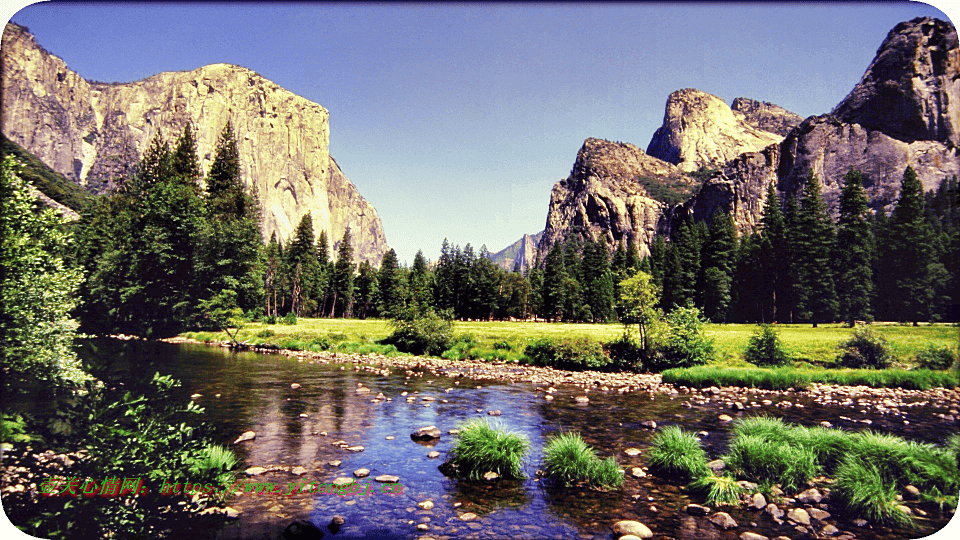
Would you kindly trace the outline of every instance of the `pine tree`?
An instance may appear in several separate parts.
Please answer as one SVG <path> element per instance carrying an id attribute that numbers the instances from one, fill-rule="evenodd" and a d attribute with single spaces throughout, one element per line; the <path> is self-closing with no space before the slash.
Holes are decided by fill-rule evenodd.
<path id="1" fill-rule="evenodd" d="M 318 313 L 322 316 L 330 312 L 328 308 L 331 298 L 331 285 L 333 270 L 333 263 L 331 262 L 329 241 L 326 232 L 322 229 L 317 239 L 316 249 L 317 267 L 316 266 L 317 273 L 314 280 L 315 288 L 314 294 L 317 304 Z"/>
<path id="2" fill-rule="evenodd" d="M 184 130 L 176 145 L 171 158 L 172 164 L 173 174 L 186 184 L 192 187 L 199 195 L 199 184 L 202 174 L 197 151 L 196 141 L 189 123 L 185 125 Z"/>
<path id="3" fill-rule="evenodd" d="M 288 273 L 290 277 L 291 295 L 291 312 L 298 317 L 304 316 L 312 312 L 316 306 L 310 295 L 315 288 L 314 280 L 317 273 L 317 259 L 311 215 L 308 211 L 301 219 L 296 230 L 294 237 L 286 250 L 286 264 Z"/>
<path id="4" fill-rule="evenodd" d="M 757 300 L 763 312 L 756 320 L 775 322 L 787 317 L 791 287 L 789 267 L 790 256 L 788 239 L 786 235 L 786 219 L 781 209 L 781 202 L 772 182 L 768 187 L 761 225 L 761 235 L 759 239 L 756 263 L 759 267 L 759 275 L 754 276 L 760 281 L 752 285 L 760 294 Z"/>
<path id="5" fill-rule="evenodd" d="M 277 241 L 275 232 L 273 233 L 265 253 L 265 270 L 264 274 L 265 304 L 265 315 L 278 316 L 277 298 L 279 293 L 280 285 L 280 276 L 283 265 L 282 253 L 280 243 Z"/>
<path id="6" fill-rule="evenodd" d="M 798 271 L 795 263 L 795 254 L 799 248 L 795 234 L 799 227 L 800 206 L 799 201 L 795 194 L 791 193 L 787 198 L 783 214 L 786 241 L 784 246 L 784 254 L 787 260 L 785 276 L 785 291 L 777 290 L 778 322 L 781 317 L 780 313 L 785 311 L 786 322 L 793 323 L 795 319 L 799 320 L 798 302 L 796 294 Z"/>
<path id="7" fill-rule="evenodd" d="M 563 247 L 559 242 L 554 244 L 548 252 L 544 260 L 544 264 L 541 293 L 542 297 L 542 317 L 555 321 L 562 319 L 564 307 L 566 303 L 564 281 L 568 277 L 565 269 Z"/>
<path id="8" fill-rule="evenodd" d="M 764 241 L 760 234 L 755 232 L 742 238 L 738 246 L 731 288 L 731 315 L 728 319 L 744 322 L 766 322 L 771 320 L 771 311 L 768 307 L 772 299 L 769 280 L 762 262 L 762 252 Z"/>
<path id="9" fill-rule="evenodd" d="M 229 121 L 218 139 L 213 162 L 206 178 L 206 226 L 203 243 L 204 252 L 200 271 L 201 279 L 207 290 L 204 296 L 210 302 L 217 298 L 236 298 L 236 308 L 250 309 L 261 304 L 263 292 L 263 271 L 261 255 L 263 244 L 260 228 L 260 208 L 255 196 L 246 192 L 242 179 L 236 140 Z"/>
<path id="10" fill-rule="evenodd" d="M 419 249 L 415 256 L 412 268 L 408 277 L 408 286 L 411 302 L 419 313 L 426 312 L 428 308 L 433 305 L 433 296 L 431 292 L 431 273 L 428 267 L 427 260 Z"/>
<path id="11" fill-rule="evenodd" d="M 355 295 L 353 311 L 354 316 L 360 319 L 365 319 L 376 312 L 375 302 L 378 295 L 378 272 L 367 261 L 363 261 L 359 266 L 355 280 Z"/>
<path id="12" fill-rule="evenodd" d="M 398 258 L 394 250 L 390 249 L 383 255 L 379 271 L 377 272 L 376 283 L 377 289 L 376 308 L 380 317 L 393 318 L 399 316 L 404 307 L 405 292 L 404 287 L 404 282 L 401 275 Z"/>
<path id="13" fill-rule="evenodd" d="M 816 327 L 819 323 L 833 320 L 837 310 L 837 302 L 832 258 L 834 253 L 836 239 L 834 227 L 821 193 L 819 179 L 811 172 L 801 192 L 799 212 L 791 235 L 794 239 L 793 254 L 793 264 L 796 270 L 794 293 L 798 318 L 810 322 Z"/>
<path id="14" fill-rule="evenodd" d="M 502 270 L 491 261 L 489 252 L 484 244 L 478 256 L 474 260 L 470 269 L 472 288 L 469 317 L 478 320 L 489 320 L 497 309 L 497 302 L 502 280 Z"/>
<path id="15" fill-rule="evenodd" d="M 346 229 L 338 247 L 336 262 L 333 269 L 332 282 L 332 302 L 331 317 L 350 317 L 353 299 L 354 275 L 353 249 L 351 243 L 350 229 Z"/>
<path id="16" fill-rule="evenodd" d="M 911 321 L 916 325 L 919 321 L 929 319 L 930 305 L 934 297 L 934 285 L 932 270 L 933 257 L 932 232 L 924 217 L 924 202 L 922 186 L 912 167 L 908 167 L 904 172 L 899 199 L 890 217 L 886 232 L 883 259 L 881 267 L 888 277 L 885 281 L 891 289 L 877 291 L 881 295 L 889 296 L 894 315 L 898 320 Z"/>
<path id="17" fill-rule="evenodd" d="M 613 280 L 606 246 L 598 242 L 588 241 L 584 244 L 582 264 L 582 278 L 584 302 L 589 308 L 592 315 L 592 322 L 606 322 L 612 320 L 616 315 L 613 307 L 615 302 Z"/>
<path id="18" fill-rule="evenodd" d="M 714 322 L 725 322 L 730 304 L 730 292 L 737 247 L 736 229 L 731 216 L 727 212 L 716 211 L 713 216 L 706 241 L 703 247 L 701 257 L 701 272 L 699 291 L 704 314 Z"/>
<path id="19" fill-rule="evenodd" d="M 837 228 L 837 247 L 834 259 L 837 279 L 837 289 L 839 316 L 853 328 L 856 320 L 868 320 L 872 318 L 871 305 L 874 281 L 872 268 L 875 250 L 871 227 L 867 217 L 869 213 L 867 196 L 863 188 L 862 173 L 851 168 L 845 176 L 839 203 L 839 216 Z"/>

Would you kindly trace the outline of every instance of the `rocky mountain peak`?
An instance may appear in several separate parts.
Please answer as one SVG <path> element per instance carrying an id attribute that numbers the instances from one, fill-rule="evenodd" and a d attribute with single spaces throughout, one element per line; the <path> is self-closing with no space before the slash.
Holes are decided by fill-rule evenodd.
<path id="1" fill-rule="evenodd" d="M 647 149 L 647 153 L 664 161 L 678 165 L 681 170 L 691 172 L 704 168 L 718 169 L 744 152 L 758 151 L 769 145 L 782 142 L 783 136 L 760 129 L 747 122 L 744 114 L 734 111 L 720 98 L 702 91 L 688 88 L 674 92 L 668 97 L 662 126 L 655 133 Z"/>
<path id="2" fill-rule="evenodd" d="M 730 107 L 734 112 L 742 114 L 746 123 L 757 129 L 786 137 L 793 128 L 797 126 L 803 121 L 802 117 L 775 104 L 741 97 L 736 97 Z"/>
<path id="3" fill-rule="evenodd" d="M 960 96 L 960 54 L 956 29 L 948 22 L 931 18 L 919 18 L 896 25 L 888 34 L 861 80 L 832 113 L 842 121 L 885 133 L 894 138 L 907 142 L 922 140 L 949 142 L 960 146 L 960 109 L 957 97 Z"/>

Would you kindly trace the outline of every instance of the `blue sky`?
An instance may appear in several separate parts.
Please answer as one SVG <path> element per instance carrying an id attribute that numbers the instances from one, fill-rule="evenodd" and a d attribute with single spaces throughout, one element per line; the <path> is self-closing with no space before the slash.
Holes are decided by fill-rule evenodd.
<path id="1" fill-rule="evenodd" d="M 924 15 L 947 18 L 941 11 L 924 3 L 831 3 L 719 4 L 697 3 L 554 4 L 118 3 L 33 4 L 12 15 L 12 20 L 29 27 L 43 47 L 57 55 L 84 78 L 109 82 L 138 80 L 163 71 L 190 70 L 209 63 L 226 62 L 247 67 L 330 110 L 331 153 L 364 197 L 378 209 L 389 243 L 408 264 L 418 249 L 436 260 L 442 240 L 497 252 L 525 234 L 543 230 L 552 184 L 568 175 L 583 140 L 590 136 L 628 142 L 645 149 L 661 120 L 668 94 L 691 86 L 730 101 L 739 96 L 773 102 L 803 116 L 829 112 L 859 80 L 888 31 L 901 21 Z M 4 1 L 6 19 L 17 8 Z"/>

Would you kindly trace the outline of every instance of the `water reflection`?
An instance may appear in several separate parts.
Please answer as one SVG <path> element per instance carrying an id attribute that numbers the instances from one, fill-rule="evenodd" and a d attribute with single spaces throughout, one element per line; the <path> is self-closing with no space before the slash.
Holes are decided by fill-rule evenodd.
<path id="1" fill-rule="evenodd" d="M 610 537 L 610 524 L 621 519 L 635 519 L 648 525 L 656 534 L 680 538 L 736 538 L 743 528 L 720 532 L 701 517 L 687 516 L 681 509 L 691 500 L 678 482 L 651 474 L 639 479 L 629 475 L 630 468 L 646 466 L 646 454 L 656 431 L 641 424 L 652 419 L 660 428 L 677 423 L 688 430 L 705 432 L 702 440 L 711 459 L 724 452 L 730 425 L 716 419 L 720 412 L 740 417 L 768 411 L 789 421 L 810 425 L 852 414 L 850 408 L 817 404 L 805 397 L 765 395 L 755 400 L 771 399 L 771 406 L 737 412 L 719 409 L 716 403 L 684 405 L 689 396 L 589 392 L 590 403 L 584 407 L 573 400 L 584 391 L 559 386 L 551 402 L 544 399 L 543 389 L 527 383 L 479 383 L 463 377 L 449 378 L 430 373 L 399 371 L 387 377 L 348 365 L 321 365 L 282 356 L 241 353 L 206 346 L 107 341 L 86 344 L 83 354 L 99 377 L 134 388 L 156 370 L 182 380 L 181 398 L 196 394 L 219 441 L 227 445 L 245 430 L 255 430 L 257 439 L 234 446 L 245 467 L 274 465 L 287 468 L 252 477 L 251 481 L 327 483 L 366 467 L 374 493 L 362 498 L 302 493 L 279 496 L 245 494 L 229 503 L 244 512 L 239 520 L 209 532 L 221 538 L 273 538 L 294 520 L 308 520 L 323 529 L 335 514 L 346 518 L 337 538 L 358 538 L 382 533 L 410 539 L 426 533 L 434 537 L 475 538 Z M 525 480 L 510 482 L 467 482 L 445 477 L 437 468 L 452 449 L 453 437 L 448 431 L 493 409 L 503 413 L 492 420 L 531 439 L 531 451 L 524 465 Z M 554 486 L 536 476 L 547 437 L 561 431 L 577 431 L 602 457 L 615 456 L 628 472 L 624 489 L 610 492 Z M 897 418 L 874 415 L 872 428 L 939 443 L 952 426 L 933 418 L 928 405 L 911 408 L 910 425 Z M 740 524 L 757 523 L 749 529 L 771 537 L 791 533 L 760 514 L 737 509 L 729 511 Z M 397 475 L 404 488 L 400 495 L 378 493 L 375 477 L 384 474 Z M 409 438 L 413 430 L 435 424 L 443 433 L 437 441 L 421 445 Z M 857 529 L 857 538 L 896 538 L 887 531 Z M 934 531 L 947 521 L 941 520 L 912 533 L 918 537 Z M 776 402 L 787 399 L 806 407 L 776 408 Z M 341 441 L 364 449 L 354 453 L 331 443 Z M 859 430 L 864 424 L 838 422 L 844 429 Z M 299 465 L 308 471 L 300 477 L 288 472 Z M 633 458 L 623 451 L 635 447 L 642 452 Z M 434 507 L 426 511 L 417 504 L 430 500 Z M 357 393 L 359 383 L 371 391 Z M 435 449 L 441 457 L 427 457 Z M 375 399 L 380 392 L 390 400 Z M 467 512 L 477 517 L 465 521 Z"/>

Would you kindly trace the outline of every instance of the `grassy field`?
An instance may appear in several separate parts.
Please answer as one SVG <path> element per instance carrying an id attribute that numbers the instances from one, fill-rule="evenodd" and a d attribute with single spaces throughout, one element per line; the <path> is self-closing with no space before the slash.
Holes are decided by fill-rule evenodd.
<path id="1" fill-rule="evenodd" d="M 393 353 L 392 347 L 375 344 L 391 333 L 391 326 L 387 320 L 320 319 L 299 319 L 296 325 L 249 323 L 239 332 L 239 340 L 255 344 L 270 344 L 282 348 L 304 350 L 336 350 L 340 352 L 370 352 Z M 526 345 L 532 340 L 545 337 L 586 338 L 603 342 L 612 341 L 623 333 L 621 324 L 583 324 L 516 322 L 455 322 L 456 335 L 471 335 L 477 342 L 472 346 L 477 352 L 503 350 L 502 359 L 519 359 Z M 780 338 L 790 357 L 796 361 L 817 364 L 830 363 L 835 359 L 837 343 L 849 336 L 852 330 L 842 325 L 821 325 L 817 329 L 807 325 L 777 325 Z M 930 345 L 957 348 L 960 331 L 956 326 L 943 324 L 914 327 L 877 323 L 874 328 L 887 339 L 900 362 L 909 364 L 917 351 Z M 731 366 L 747 365 L 742 358 L 742 352 L 757 326 L 750 324 L 708 325 L 706 334 L 713 339 L 718 352 L 718 363 Z M 223 332 L 192 332 L 183 335 L 203 341 L 228 339 Z"/>

